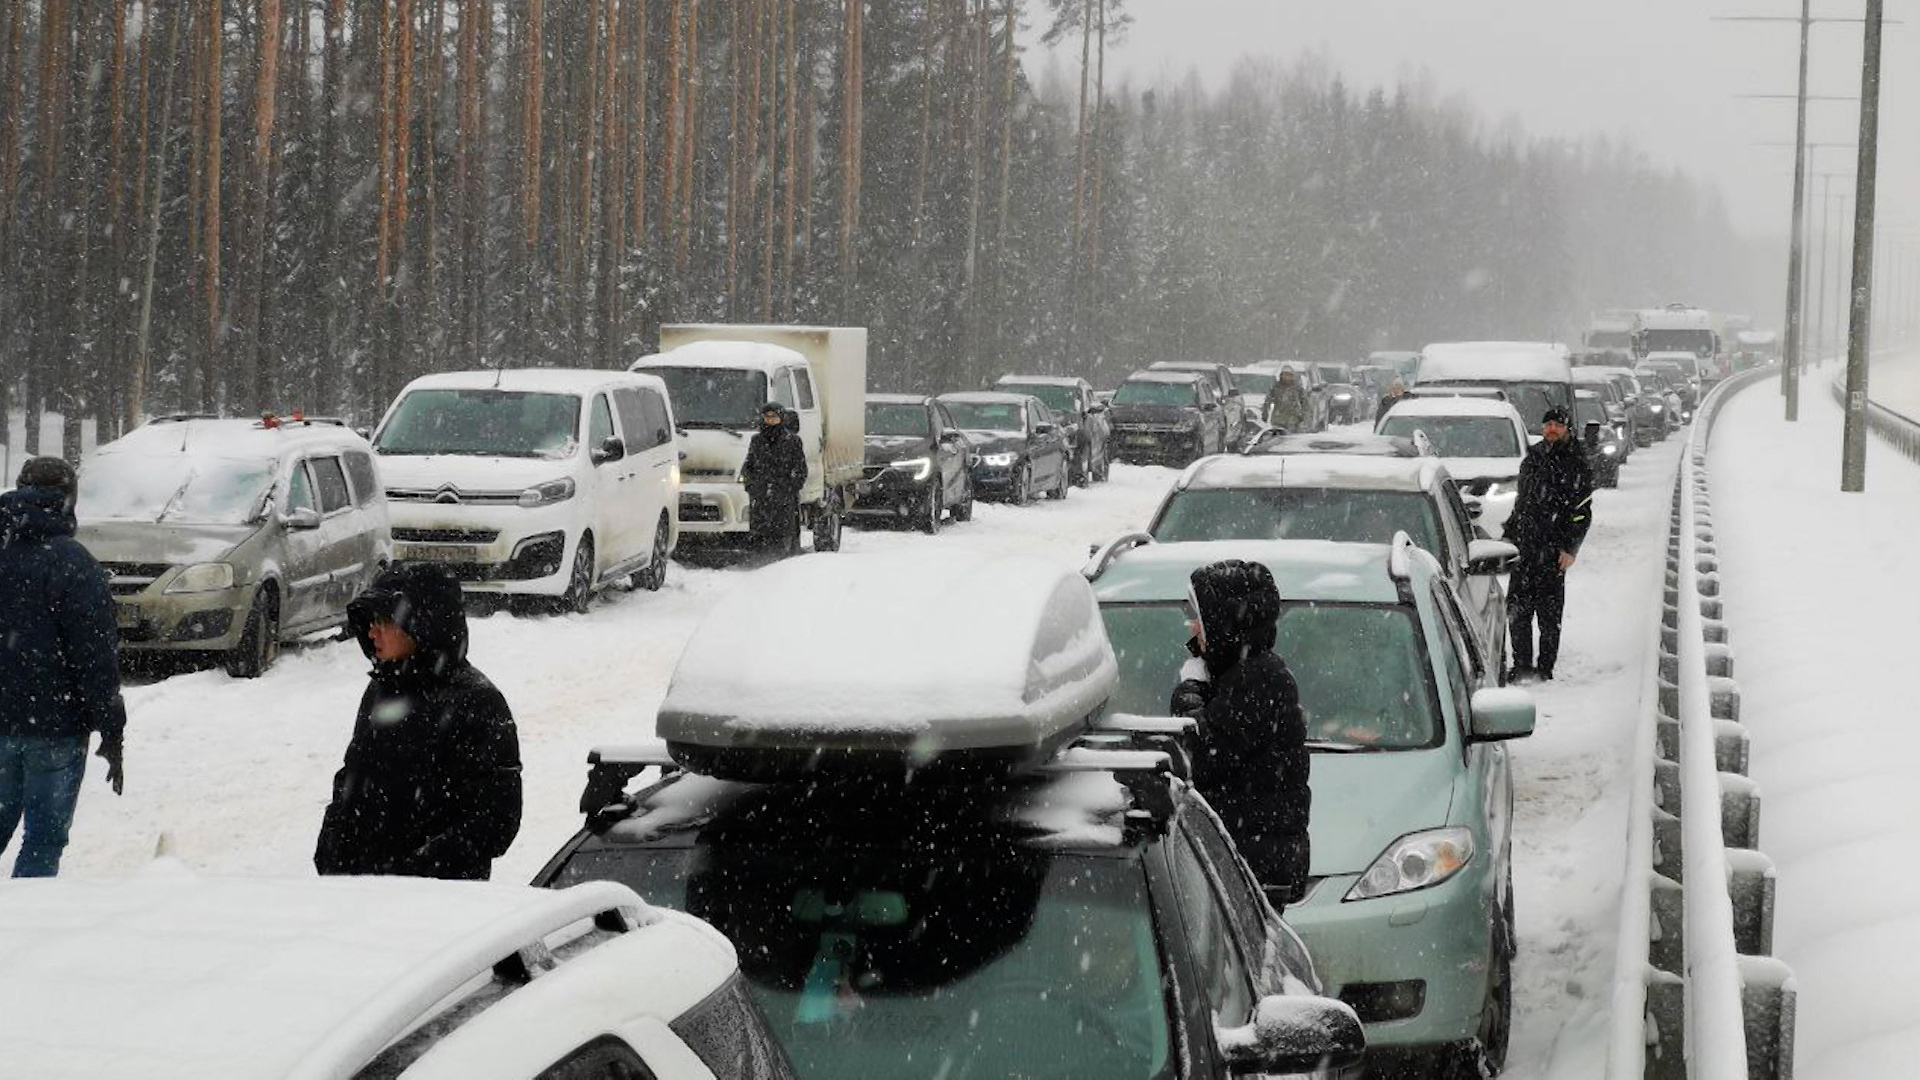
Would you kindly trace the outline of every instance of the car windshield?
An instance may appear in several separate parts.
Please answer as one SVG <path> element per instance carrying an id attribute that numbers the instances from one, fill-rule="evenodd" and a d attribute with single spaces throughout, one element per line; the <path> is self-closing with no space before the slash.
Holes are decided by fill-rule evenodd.
<path id="1" fill-rule="evenodd" d="M 1641 348 L 1643 353 L 1666 352 L 1687 352 L 1702 356 L 1709 355 L 1713 352 L 1713 332 L 1707 329 L 1650 329 L 1642 331 Z"/>
<path id="2" fill-rule="evenodd" d="M 945 402 L 949 414 L 958 427 L 969 430 L 1022 434 L 1025 430 L 1025 405 L 1016 403 L 974 402 L 949 400 Z"/>
<path id="3" fill-rule="evenodd" d="M 1609 422 L 1604 406 L 1596 399 L 1587 398 L 1579 400 L 1576 404 L 1576 420 L 1581 430 L 1589 423 L 1598 423 L 1604 425 Z"/>
<path id="4" fill-rule="evenodd" d="M 1492 386 L 1500 389 L 1509 403 L 1519 412 L 1530 434 L 1539 434 L 1541 418 L 1548 408 L 1570 409 L 1572 405 L 1569 384 L 1561 382 L 1531 381 L 1512 381 L 1492 382 L 1470 382 L 1466 385 Z"/>
<path id="5" fill-rule="evenodd" d="M 1413 612 L 1397 606 L 1307 603 L 1283 604 L 1275 647 L 1296 678 L 1310 742 L 1377 750 L 1400 750 L 1430 747 L 1441 741 L 1434 696 Z M 1188 654 L 1185 604 L 1165 603 L 1102 605 L 1102 616 L 1119 665 L 1119 679 L 1107 708 L 1116 713 L 1164 716 Z"/>
<path id="6" fill-rule="evenodd" d="M 188 524 L 243 525 L 258 520 L 275 480 L 276 462 L 266 459 L 208 457 L 180 454 L 118 452 L 97 454 L 83 462 L 75 515 L 82 521 L 131 521 Z"/>
<path id="7" fill-rule="evenodd" d="M 865 427 L 867 436 L 906 436 L 925 437 L 930 435 L 930 420 L 927 408 L 916 404 L 886 403 L 869 403 L 866 407 Z"/>
<path id="8" fill-rule="evenodd" d="M 1436 456 L 1454 458 L 1479 458 L 1518 457 L 1524 452 L 1510 419 L 1496 416 L 1419 416 L 1396 412 L 1388 415 L 1379 430 L 1382 435 L 1411 437 L 1416 430 L 1425 432 Z"/>
<path id="9" fill-rule="evenodd" d="M 1270 392 L 1277 379 L 1276 375 L 1270 372 L 1255 371 L 1253 372 L 1234 372 L 1232 377 L 1235 387 L 1244 394 L 1255 395 L 1264 395 Z"/>
<path id="10" fill-rule="evenodd" d="M 629 884 L 655 905 L 683 910 L 706 920 L 735 944 L 742 976 L 801 1080 L 1148 1080 L 1173 1074 L 1168 1008 L 1144 871 L 1138 860 L 1052 852 L 1009 844 L 816 845 L 778 828 L 776 838 L 702 840 L 701 847 L 583 851 L 567 863 L 555 886 L 612 878 Z"/>
<path id="11" fill-rule="evenodd" d="M 1363 543 L 1391 543 L 1396 532 L 1406 531 L 1418 546 L 1444 557 L 1438 544 L 1439 528 L 1432 500 L 1423 492 L 1382 491 L 1329 488 L 1237 488 L 1176 491 L 1151 531 L 1155 540 L 1164 543 L 1221 540 L 1303 539 Z"/>
<path id="12" fill-rule="evenodd" d="M 1319 379 L 1324 383 L 1347 383 L 1352 380 L 1346 368 L 1341 365 L 1322 364 L 1316 366 L 1315 371 Z"/>
<path id="13" fill-rule="evenodd" d="M 731 368 L 660 366 L 635 369 L 661 378 L 666 384 L 676 423 L 681 429 L 696 428 L 754 430 L 760 427 L 760 410 L 769 400 L 767 377 L 762 371 Z"/>
<path id="14" fill-rule="evenodd" d="M 404 395 L 375 438 L 375 450 L 386 455 L 422 455 L 435 454 L 543 458 L 565 458 L 573 453 L 582 399 L 575 395 L 491 389 L 418 389 Z"/>
<path id="15" fill-rule="evenodd" d="M 1049 384 L 1021 384 L 1007 383 L 998 388 L 1007 392 L 1029 395 L 1039 399 L 1051 409 L 1063 416 L 1071 418 L 1078 416 L 1078 392 L 1075 387 Z"/>
<path id="16" fill-rule="evenodd" d="M 1194 382 L 1126 381 L 1117 390 L 1113 401 L 1114 405 L 1143 405 L 1191 407 L 1197 405 L 1197 393 Z"/>
<path id="17" fill-rule="evenodd" d="M 1587 336 L 1587 346 L 1594 349 L 1626 349 L 1632 345 L 1632 335 L 1630 331 L 1622 330 L 1611 331 L 1591 331 Z"/>

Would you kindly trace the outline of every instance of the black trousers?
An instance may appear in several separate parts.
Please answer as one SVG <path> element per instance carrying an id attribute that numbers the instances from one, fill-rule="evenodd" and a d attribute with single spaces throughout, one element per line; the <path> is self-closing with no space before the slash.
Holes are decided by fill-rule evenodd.
<path id="1" fill-rule="evenodd" d="M 1512 572 L 1509 581 L 1508 606 L 1510 641 L 1514 667 L 1535 669 L 1550 675 L 1557 660 L 1565 600 L 1565 573 L 1558 565 L 1557 553 L 1542 555 L 1523 553 L 1519 566 Z M 1538 621 L 1537 663 L 1533 630 Z"/>

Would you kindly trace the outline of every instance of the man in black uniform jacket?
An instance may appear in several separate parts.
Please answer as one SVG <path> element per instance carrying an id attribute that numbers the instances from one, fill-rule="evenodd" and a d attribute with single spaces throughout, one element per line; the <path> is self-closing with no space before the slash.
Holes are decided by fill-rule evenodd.
<path id="1" fill-rule="evenodd" d="M 758 547 L 782 557 L 799 553 L 800 510 L 798 501 L 807 476 L 807 462 L 796 419 L 778 403 L 768 402 L 762 409 L 763 428 L 753 436 L 740 474 L 749 497 L 751 533 Z"/>
<path id="2" fill-rule="evenodd" d="M 1517 499 L 1505 528 L 1505 538 L 1520 550 L 1518 562 L 1510 577 L 1508 605 L 1513 666 L 1509 681 L 1551 680 L 1557 659 L 1565 596 L 1565 574 L 1573 565 L 1591 524 L 1592 476 L 1583 451 L 1571 437 L 1567 411 L 1554 406 L 1543 414 L 1542 440 L 1527 451 L 1519 473 Z M 1537 659 L 1534 644 L 1534 624 L 1537 619 L 1539 632 Z"/>

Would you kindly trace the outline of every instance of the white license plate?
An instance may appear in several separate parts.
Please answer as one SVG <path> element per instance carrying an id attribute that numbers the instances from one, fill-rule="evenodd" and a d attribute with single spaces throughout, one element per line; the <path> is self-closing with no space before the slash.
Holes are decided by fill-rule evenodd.
<path id="1" fill-rule="evenodd" d="M 1159 439 L 1152 435 L 1139 434 L 1128 436 L 1126 441 L 1132 445 L 1153 445 L 1157 443 Z"/>
<path id="2" fill-rule="evenodd" d="M 447 563 L 473 563 L 478 561 L 479 551 L 477 547 L 465 545 L 397 545 L 396 557 L 402 561 L 440 562 Z"/>

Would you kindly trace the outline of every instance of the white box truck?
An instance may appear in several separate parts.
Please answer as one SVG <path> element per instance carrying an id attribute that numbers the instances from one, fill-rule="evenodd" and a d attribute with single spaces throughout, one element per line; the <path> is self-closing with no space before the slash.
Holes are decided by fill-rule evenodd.
<path id="1" fill-rule="evenodd" d="M 682 482 L 678 518 L 683 540 L 741 538 L 750 528 L 750 510 L 740 471 L 763 404 L 776 401 L 796 412 L 809 471 L 800 499 L 816 551 L 837 551 L 845 511 L 854 503 L 863 474 L 867 331 L 863 328 L 775 325 L 687 324 L 662 327 L 659 352 L 639 359 L 630 370 L 660 377 L 666 384 L 679 428 Z"/>

